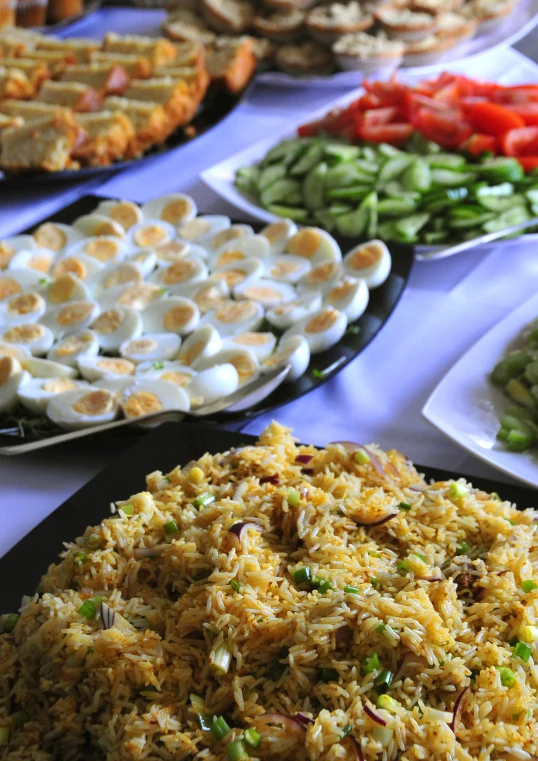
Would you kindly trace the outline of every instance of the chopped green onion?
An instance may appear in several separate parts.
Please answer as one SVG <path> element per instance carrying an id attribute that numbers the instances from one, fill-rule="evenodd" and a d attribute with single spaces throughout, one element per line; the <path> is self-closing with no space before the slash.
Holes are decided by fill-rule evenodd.
<path id="1" fill-rule="evenodd" d="M 227 754 L 229 761 L 243 761 L 241 760 L 249 758 L 248 752 L 247 752 L 244 741 L 240 739 L 230 742 L 227 746 Z"/>
<path id="2" fill-rule="evenodd" d="M 376 705 L 378 708 L 386 710 L 391 711 L 398 707 L 399 703 L 394 699 L 388 695 L 382 694 L 377 698 Z"/>
<path id="3" fill-rule="evenodd" d="M 457 482 L 453 482 L 450 486 L 448 491 L 449 497 L 456 498 L 461 498 L 467 495 L 468 491 L 464 485 Z"/>
<path id="4" fill-rule="evenodd" d="M 514 526 L 516 525 L 516 521 L 515 521 L 512 519 L 507 519 L 507 520 L 510 524 Z"/>
<path id="5" fill-rule="evenodd" d="M 301 568 L 294 571 L 293 575 L 295 583 L 300 584 L 311 582 L 312 576 L 311 568 L 307 566 Z"/>
<path id="6" fill-rule="evenodd" d="M 90 646 L 86 648 L 86 655 L 90 655 L 90 654 L 94 653 L 94 648 Z"/>
<path id="7" fill-rule="evenodd" d="M 370 457 L 365 450 L 360 449 L 355 452 L 354 458 L 357 464 L 363 465 L 370 462 Z"/>
<path id="8" fill-rule="evenodd" d="M 421 563 L 426 564 L 427 564 L 427 560 L 426 560 L 425 556 L 419 553 L 411 553 L 411 556 L 419 560 Z"/>
<path id="9" fill-rule="evenodd" d="M 152 368 L 155 370 L 159 370 L 164 368 L 164 364 L 162 361 L 158 360 L 152 363 Z"/>
<path id="10" fill-rule="evenodd" d="M 0 727 L 0 746 L 7 745 L 9 741 L 9 733 L 10 735 L 9 727 Z"/>
<path id="11" fill-rule="evenodd" d="M 203 699 L 199 696 L 191 692 L 190 697 L 191 704 L 197 713 L 202 713 L 205 709 L 205 704 Z"/>
<path id="12" fill-rule="evenodd" d="M 312 583 L 313 588 L 317 590 L 320 594 L 324 594 L 328 591 L 334 591 L 334 587 L 328 580 L 324 580 L 316 578 Z"/>
<path id="13" fill-rule="evenodd" d="M 468 553 L 471 548 L 469 544 L 465 541 L 456 544 L 456 555 L 464 555 Z"/>
<path id="14" fill-rule="evenodd" d="M 198 716 L 199 724 L 202 731 L 212 731 L 213 722 L 215 717 L 203 713 L 199 713 Z"/>
<path id="15" fill-rule="evenodd" d="M 343 729 L 343 730 L 340 736 L 340 739 L 344 739 L 347 735 L 349 735 L 352 730 L 352 726 L 349 724 L 347 724 Z"/>
<path id="16" fill-rule="evenodd" d="M 321 371 L 318 369 L 314 368 L 312 371 L 312 375 L 314 379 L 319 379 L 323 378 L 323 371 Z"/>
<path id="17" fill-rule="evenodd" d="M 13 714 L 11 718 L 14 725 L 18 728 L 22 727 L 22 726 L 31 719 L 29 715 L 26 711 L 22 710 Z"/>
<path id="18" fill-rule="evenodd" d="M 532 648 L 528 645 L 524 643 L 518 642 L 515 646 L 513 652 L 514 657 L 518 657 L 526 663 L 528 662 L 532 654 Z"/>
<path id="19" fill-rule="evenodd" d="M 538 589 L 538 584 L 531 580 L 524 580 L 521 585 L 523 592 L 528 593 L 529 593 L 537 589 Z"/>
<path id="20" fill-rule="evenodd" d="M 524 640 L 528 642 L 533 642 L 538 640 L 538 627 L 528 625 L 521 628 L 521 635 Z"/>
<path id="21" fill-rule="evenodd" d="M 373 653 L 373 654 L 366 657 L 363 666 L 363 670 L 364 674 L 369 674 L 377 670 L 381 669 L 381 664 L 377 653 Z"/>
<path id="22" fill-rule="evenodd" d="M 240 590 L 240 583 L 235 579 L 233 579 L 230 583 L 231 586 L 234 591 L 239 592 Z"/>
<path id="23" fill-rule="evenodd" d="M 164 476 L 164 480 L 168 483 L 171 483 L 171 478 L 168 476 Z"/>
<path id="24" fill-rule="evenodd" d="M 322 668 L 319 673 L 320 681 L 325 682 L 338 681 L 338 673 L 336 669 L 330 668 Z"/>
<path id="25" fill-rule="evenodd" d="M 165 534 L 169 534 L 176 533 L 178 532 L 178 528 L 177 523 L 173 520 L 171 520 L 163 525 L 163 527 Z"/>
<path id="26" fill-rule="evenodd" d="M 119 508 L 126 516 L 133 516 L 134 514 L 134 505 L 131 503 L 127 503 L 129 504 L 120 505 Z"/>
<path id="27" fill-rule="evenodd" d="M 473 684 L 476 680 L 476 677 L 479 675 L 480 671 L 476 669 L 471 669 L 470 680 Z"/>
<path id="28" fill-rule="evenodd" d="M 195 498 L 193 502 L 193 506 L 198 509 L 202 507 L 206 507 L 214 501 L 215 501 L 215 496 L 207 492 L 202 494 Z"/>
<path id="29" fill-rule="evenodd" d="M 276 682 L 280 680 L 284 674 L 287 668 L 287 664 L 284 664 L 279 661 L 276 661 L 268 668 L 266 673 L 268 678 L 272 681 Z"/>
<path id="30" fill-rule="evenodd" d="M 300 494 L 294 489 L 288 489 L 287 499 L 288 505 L 293 508 L 297 507 L 300 503 Z"/>
<path id="31" fill-rule="evenodd" d="M 513 671 L 509 668 L 500 666 L 495 667 L 499 672 L 502 685 L 509 688 L 513 687 L 516 684 L 517 678 Z"/>
<path id="32" fill-rule="evenodd" d="M 350 594 L 359 594 L 360 592 L 359 588 L 353 586 L 347 585 L 344 588 L 344 592 Z"/>
<path id="33" fill-rule="evenodd" d="M 92 534 L 84 540 L 84 543 L 89 549 L 94 550 L 102 548 L 102 542 L 100 537 L 96 534 Z"/>
<path id="34" fill-rule="evenodd" d="M 412 508 L 410 504 L 404 502 L 400 502 L 399 505 L 399 509 L 405 511 L 410 511 Z"/>
<path id="35" fill-rule="evenodd" d="M 12 613 L 5 615 L 2 619 L 2 631 L 9 634 L 13 631 L 20 617 L 18 614 Z"/>
<path id="36" fill-rule="evenodd" d="M 383 623 L 382 623 L 376 628 L 376 632 L 380 634 L 383 634 L 386 630 L 386 625 Z"/>
<path id="37" fill-rule="evenodd" d="M 262 740 L 260 735 L 255 728 L 247 728 L 244 733 L 244 741 L 250 748 L 257 749 L 261 746 Z"/>
<path id="38" fill-rule="evenodd" d="M 85 563 L 87 559 L 87 555 L 81 551 L 77 551 L 72 553 L 71 557 L 75 565 L 81 566 Z"/>
<path id="39" fill-rule="evenodd" d="M 371 577 L 370 580 L 371 585 L 375 588 L 376 587 L 380 584 L 380 581 L 375 577 Z"/>
<path id="40" fill-rule="evenodd" d="M 388 690 L 393 680 L 394 675 L 392 671 L 386 670 L 382 670 L 380 674 L 375 678 L 374 683 L 379 692 L 384 692 Z"/>
<path id="41" fill-rule="evenodd" d="M 217 716 L 219 717 L 214 716 L 212 722 L 211 727 L 211 731 L 217 740 L 221 740 L 230 732 L 231 728 L 227 723 L 223 716 Z"/>
<path id="42" fill-rule="evenodd" d="M 92 620 L 96 618 L 98 606 L 102 603 L 102 596 L 96 596 L 86 600 L 79 609 L 79 614 L 88 620 Z"/>
<path id="43" fill-rule="evenodd" d="M 398 563 L 397 568 L 398 571 L 404 574 L 408 572 L 408 566 L 407 561 L 403 560 Z"/>
<path id="44" fill-rule="evenodd" d="M 501 498 L 497 492 L 492 492 L 491 495 L 492 499 L 493 499 L 496 501 L 502 501 Z"/>
<path id="45" fill-rule="evenodd" d="M 210 669 L 214 674 L 221 675 L 228 672 L 231 661 L 231 653 L 226 643 L 223 643 L 214 651 L 210 655 Z"/>

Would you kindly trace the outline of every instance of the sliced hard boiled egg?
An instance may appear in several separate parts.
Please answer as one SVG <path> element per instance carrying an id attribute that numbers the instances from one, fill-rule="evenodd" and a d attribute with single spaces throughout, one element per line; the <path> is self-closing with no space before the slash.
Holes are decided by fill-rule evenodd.
<path id="1" fill-rule="evenodd" d="M 197 214 L 197 208 L 196 204 L 192 198 L 185 194 L 168 194 L 149 201 L 142 206 L 143 215 L 146 220 L 159 220 L 164 221 L 174 226 L 187 222 L 195 218 Z"/>
<path id="2" fill-rule="evenodd" d="M 157 378 L 140 378 L 132 385 L 125 389 L 120 399 L 121 408 L 126 418 L 136 418 L 166 410 L 188 411 L 190 407 L 190 399 L 185 390 L 178 385 L 169 381 Z"/>
<path id="3" fill-rule="evenodd" d="M 245 332 L 226 338 L 223 342 L 223 349 L 247 349 L 255 355 L 259 362 L 265 362 L 273 352 L 276 344 L 276 337 L 273 333 L 267 332 L 263 333 L 257 332 Z"/>
<path id="4" fill-rule="evenodd" d="M 230 289 L 240 284 L 263 278 L 263 264 L 261 259 L 253 258 L 230 263 L 214 269 L 210 278 L 209 282 L 225 281 Z"/>
<path id="5" fill-rule="evenodd" d="M 142 319 L 139 312 L 131 307 L 115 306 L 101 312 L 91 324 L 91 328 L 94 332 L 102 349 L 106 352 L 116 352 L 125 341 L 137 338 L 142 334 Z"/>
<path id="6" fill-rule="evenodd" d="M 88 328 L 96 318 L 100 312 L 100 308 L 97 302 L 89 300 L 82 300 L 78 301 L 72 301 L 46 313 L 42 319 L 43 324 L 50 328 L 56 336 L 65 336 Z"/>
<path id="7" fill-rule="evenodd" d="M 317 264 L 323 261 L 340 261 L 342 257 L 340 248 L 337 242 L 330 234 L 325 231 L 315 227 L 304 227 L 294 234 L 288 241 L 286 247 L 286 251 L 291 254 L 303 257 L 311 261 L 312 264 Z"/>
<path id="8" fill-rule="evenodd" d="M 148 276 L 153 271 L 157 264 L 157 256 L 155 251 L 152 247 L 145 249 L 140 249 L 128 254 L 125 258 L 125 263 L 130 263 L 134 264 L 138 267 L 144 278 Z"/>
<path id="9" fill-rule="evenodd" d="M 137 310 L 142 310 L 155 301 L 164 297 L 166 290 L 153 283 L 142 282 L 142 283 L 111 289 L 100 296 L 99 301 L 103 310 L 110 308 L 112 306 L 129 306 Z"/>
<path id="10" fill-rule="evenodd" d="M 238 389 L 255 379 L 260 374 L 259 363 L 254 353 L 247 349 L 236 347 L 238 348 L 223 349 L 216 354 L 200 362 L 198 366 L 200 371 L 202 371 L 210 367 L 226 364 L 228 363 L 233 365 L 237 371 L 238 375 Z"/>
<path id="11" fill-rule="evenodd" d="M 122 225 L 105 215 L 94 212 L 80 217 L 74 222 L 73 227 L 80 233 L 86 237 L 91 237 L 112 236 L 120 239 L 124 239 L 126 235 L 125 231 Z"/>
<path id="12" fill-rule="evenodd" d="M 33 250 L 37 248 L 37 244 L 34 238 L 30 235 L 19 235 L 1 239 L 0 240 L 0 271 L 8 268 L 13 258 L 17 252 L 24 250 Z"/>
<path id="13" fill-rule="evenodd" d="M 66 376 L 61 377 L 36 377 L 32 378 L 19 389 L 18 396 L 19 400 L 24 407 L 34 413 L 39 414 L 45 414 L 48 403 L 51 399 L 60 394 L 77 389 L 90 389 L 89 384 L 75 380 Z M 64 370 L 69 369 L 63 366 Z"/>
<path id="14" fill-rule="evenodd" d="M 142 318 L 145 332 L 150 333 L 168 332 L 186 335 L 196 329 L 200 321 L 200 311 L 194 302 L 189 299 L 180 297 L 172 297 L 153 303 L 142 312 Z"/>
<path id="15" fill-rule="evenodd" d="M 289 302 L 282 304 L 276 306 L 266 312 L 266 318 L 270 324 L 279 330 L 285 330 L 306 316 L 315 312 L 321 308 L 322 304 L 322 299 L 321 294 L 313 291 L 304 293 Z"/>
<path id="16" fill-rule="evenodd" d="M 143 373 L 141 370 L 141 365 L 137 365 L 137 375 L 165 380 L 174 384 L 182 388 L 186 388 L 197 374 L 197 372 L 191 368 L 186 366 L 179 362 L 165 362 L 163 363 L 141 363 L 149 367 Z"/>
<path id="17" fill-rule="evenodd" d="M 349 323 L 353 322 L 359 318 L 365 311 L 369 300 L 369 291 L 365 280 L 348 277 L 336 284 L 335 284 L 325 297 L 325 304 L 333 307 L 346 315 Z"/>
<path id="18" fill-rule="evenodd" d="M 61 377 L 74 378 L 78 375 L 77 369 L 63 364 L 46 359 L 35 357 L 27 357 L 21 360 L 22 367 L 36 378 L 57 378 Z"/>
<path id="19" fill-rule="evenodd" d="M 177 228 L 177 235 L 182 240 L 191 243 L 195 243 L 205 247 L 216 234 L 230 227 L 231 222 L 228 217 L 221 215 L 203 215 L 182 223 Z"/>
<path id="20" fill-rule="evenodd" d="M 223 306 L 216 310 L 206 313 L 202 319 L 203 323 L 213 325 L 217 330 L 221 336 L 227 336 L 242 332 L 251 331 L 256 331 L 262 324 L 264 316 L 264 310 L 260 303 L 246 299 L 238 302 L 231 302 Z"/>
<path id="21" fill-rule="evenodd" d="M 68 429 L 77 429 L 102 424 L 113 421 L 117 417 L 119 410 L 118 403 L 115 395 L 106 389 L 91 388 L 78 388 L 53 396 L 47 404 L 47 416 L 60 427 Z"/>
<path id="22" fill-rule="evenodd" d="M 0 303 L 0 325 L 11 326 L 19 325 L 23 323 L 33 322 L 37 322 L 45 312 L 47 305 L 45 299 L 39 294 L 33 291 L 27 291 L 16 295 Z"/>
<path id="23" fill-rule="evenodd" d="M 303 257 L 295 256 L 288 254 L 267 257 L 263 262 L 266 276 L 274 280 L 295 284 L 310 271 L 311 265 L 309 261 Z"/>
<path id="24" fill-rule="evenodd" d="M 14 269 L 0 274 L 0 302 L 11 297 L 21 293 L 25 290 L 35 290 L 49 284 L 49 279 L 40 273 L 27 269 Z"/>
<path id="25" fill-rule="evenodd" d="M 111 218 L 115 222 L 119 224 L 126 231 L 135 225 L 143 221 L 144 217 L 141 208 L 135 203 L 130 201 L 120 200 L 105 200 L 100 202 L 95 211 L 95 213 Z"/>
<path id="26" fill-rule="evenodd" d="M 285 382 L 295 381 L 303 375 L 308 367 L 310 360 L 310 349 L 307 341 L 302 335 L 295 335 L 287 337 L 283 337 L 279 343 L 277 350 L 264 364 L 263 369 L 272 369 L 289 365 L 291 369 L 286 377 Z"/>
<path id="27" fill-rule="evenodd" d="M 45 291 L 45 297 L 49 309 L 57 307 L 68 302 L 85 300 L 90 297 L 90 291 L 87 285 L 73 274 L 67 273 L 52 281 Z"/>
<path id="28" fill-rule="evenodd" d="M 270 247 L 270 253 L 272 256 L 280 254 L 286 250 L 288 241 L 297 231 L 297 226 L 291 219 L 283 219 L 270 224 L 263 228 L 260 234 L 264 236 L 269 241 Z"/>
<path id="29" fill-rule="evenodd" d="M 168 243 L 176 238 L 176 232 L 174 226 L 166 222 L 158 220 L 148 220 L 140 223 L 131 228 L 128 233 L 128 245 L 132 248 L 146 248 Z"/>
<path id="30" fill-rule="evenodd" d="M 297 295 L 295 289 L 288 283 L 266 279 L 262 279 L 239 284 L 234 288 L 233 293 L 236 299 L 249 299 L 261 304 L 264 308 L 268 309 L 280 304 L 293 300 Z"/>
<path id="31" fill-rule="evenodd" d="M 231 242 L 244 237 L 254 235 L 254 230 L 250 225 L 244 224 L 232 224 L 231 226 L 217 233 L 211 238 L 206 243 L 208 249 L 211 254 L 216 253 L 221 247 L 225 246 Z"/>
<path id="32" fill-rule="evenodd" d="M 213 267 L 216 268 L 232 263 L 242 262 L 246 259 L 254 258 L 263 259 L 269 255 L 270 248 L 267 239 L 260 235 L 247 235 L 230 241 L 221 246 L 215 253 L 213 259 Z"/>
<path id="33" fill-rule="evenodd" d="M 180 260 L 190 255 L 193 248 L 196 252 L 196 255 L 203 259 L 207 258 L 208 255 L 204 248 L 176 239 L 166 243 L 152 247 L 156 254 L 157 258 L 157 262 L 159 266 L 167 266 Z"/>
<path id="34" fill-rule="evenodd" d="M 72 274 L 82 281 L 88 280 L 104 267 L 102 263 L 94 257 L 88 255 L 83 253 L 75 254 L 67 254 L 56 260 L 51 270 L 51 278 L 56 279 L 68 274 Z"/>
<path id="35" fill-rule="evenodd" d="M 133 385 L 136 381 L 135 377 L 131 375 L 129 376 L 119 376 L 106 376 L 93 382 L 92 385 L 95 388 L 103 388 L 113 393 L 118 400 L 125 389 Z"/>
<path id="36" fill-rule="evenodd" d="M 22 362 L 31 356 L 29 349 L 23 345 L 13 344 L 3 341 L 0 337 L 0 357 L 12 357 Z"/>
<path id="37" fill-rule="evenodd" d="M 65 253 L 65 257 L 77 257 L 83 255 L 103 264 L 110 263 L 114 261 L 118 261 L 123 258 L 127 249 L 125 241 L 116 236 L 108 235 L 102 235 L 83 239 L 74 245 L 69 247 Z"/>
<path id="38" fill-rule="evenodd" d="M 150 277 L 150 281 L 170 290 L 172 290 L 206 280 L 208 272 L 207 268 L 203 261 L 195 257 L 189 257 L 162 268 L 158 268 Z"/>
<path id="39" fill-rule="evenodd" d="M 381 240 L 373 240 L 355 247 L 345 256 L 343 264 L 346 274 L 356 278 L 361 278 L 365 280 L 368 288 L 374 288 L 378 287 L 384 283 L 390 273 L 392 263 L 391 256 L 387 247 Z"/>
<path id="40" fill-rule="evenodd" d="M 178 294 L 187 295 L 196 303 L 202 314 L 222 306 L 229 300 L 230 290 L 225 280 L 218 280 L 214 281 L 205 281 L 198 283 L 193 286 L 190 285 L 177 290 Z"/>
<path id="41" fill-rule="evenodd" d="M 135 285 L 143 282 L 143 276 L 141 271 L 137 264 L 130 262 L 124 261 L 119 263 L 109 265 L 101 270 L 90 280 L 88 284 L 93 293 L 98 297 L 104 292 L 120 286 Z"/>
<path id="42" fill-rule="evenodd" d="M 134 375 L 135 367 L 134 363 L 126 359 L 115 357 L 92 356 L 81 357 L 78 361 L 78 366 L 81 374 L 87 381 L 94 381 L 106 377 L 126 377 Z"/>
<path id="43" fill-rule="evenodd" d="M 28 249 L 21 250 L 14 255 L 9 264 L 9 269 L 23 268 L 34 270 L 39 273 L 48 274 L 56 258 L 56 254 L 48 249 L 40 248 Z"/>
<path id="44" fill-rule="evenodd" d="M 315 290 L 324 293 L 328 291 L 342 276 L 342 268 L 340 263 L 335 261 L 326 261 L 312 267 L 312 269 L 303 276 L 299 282 L 297 287 L 300 292 Z"/>
<path id="45" fill-rule="evenodd" d="M 40 225 L 33 233 L 33 237 L 37 247 L 49 249 L 58 254 L 62 253 L 65 249 L 84 237 L 83 233 L 73 226 L 60 223 L 47 222 Z"/>
<path id="46" fill-rule="evenodd" d="M 80 332 L 69 336 L 58 341 L 48 353 L 46 358 L 52 361 L 67 365 L 71 367 L 78 367 L 78 360 L 83 356 L 96 356 L 99 351 L 99 343 L 96 334 L 90 330 L 84 330 Z"/>
<path id="47" fill-rule="evenodd" d="M 181 343 L 180 337 L 174 333 L 159 333 L 155 334 L 149 334 L 139 338 L 126 341 L 120 346 L 120 352 L 121 356 L 134 362 L 137 364 L 144 361 L 165 361 L 175 358 L 179 350 Z"/>
<path id="48" fill-rule="evenodd" d="M 222 340 L 217 330 L 214 326 L 208 324 L 199 326 L 184 342 L 178 356 L 179 360 L 189 366 L 197 367 L 198 363 L 205 360 L 220 351 L 222 344 Z"/>
<path id="49" fill-rule="evenodd" d="M 19 361 L 13 357 L 3 356 L 0 359 L 0 412 L 8 412 L 16 406 L 18 399 L 18 393 L 21 387 L 25 385 L 30 379 L 30 375 L 22 367 Z"/>
<path id="50" fill-rule="evenodd" d="M 239 387 L 239 376 L 235 367 L 229 363 L 216 365 L 206 369 L 198 373 L 187 387 L 187 391 L 190 397 L 192 406 L 200 406 L 210 404 L 233 393 Z"/>
<path id="51" fill-rule="evenodd" d="M 305 317 L 288 329 L 282 338 L 286 338 L 299 334 L 304 336 L 309 344 L 310 352 L 313 354 L 327 350 L 338 342 L 344 334 L 347 326 L 347 318 L 344 314 L 329 306 L 326 306 L 314 313 Z"/>
<path id="52" fill-rule="evenodd" d="M 2 342 L 11 343 L 27 348 L 33 355 L 42 355 L 51 349 L 54 342 L 54 334 L 49 328 L 40 323 L 36 323 L 28 322 L 11 327 L 2 334 Z"/>

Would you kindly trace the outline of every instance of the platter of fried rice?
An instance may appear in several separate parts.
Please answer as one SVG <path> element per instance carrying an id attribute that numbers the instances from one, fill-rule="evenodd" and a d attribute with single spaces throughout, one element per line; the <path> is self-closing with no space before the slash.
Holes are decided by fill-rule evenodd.
<path id="1" fill-rule="evenodd" d="M 182 464 L 165 474 L 157 471 L 147 476 L 147 490 L 112 504 L 110 515 L 66 547 L 60 563 L 51 566 L 33 596 L 24 597 L 19 613 L 4 611 L 0 621 L 0 757 L 4 761 L 156 761 L 203 760 L 384 761 L 534 761 L 538 749 L 538 510 L 521 509 L 462 480 L 428 482 L 401 453 L 347 442 L 332 443 L 322 450 L 298 444 L 289 430 L 273 422 L 256 443 Z"/>

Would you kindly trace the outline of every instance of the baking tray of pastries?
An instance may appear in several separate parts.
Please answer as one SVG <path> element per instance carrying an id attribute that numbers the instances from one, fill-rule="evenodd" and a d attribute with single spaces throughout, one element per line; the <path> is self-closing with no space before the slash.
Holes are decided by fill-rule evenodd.
<path id="1" fill-rule="evenodd" d="M 108 32 L 101 41 L 84 37 L 54 37 L 22 30 L 0 31 L 0 183 L 13 187 L 15 183 L 76 179 L 85 179 L 92 174 L 123 169 L 171 150 L 198 136 L 220 122 L 235 108 L 245 93 L 257 64 L 250 39 L 223 41 L 213 53 L 196 41 L 174 42 L 165 38 Z"/>

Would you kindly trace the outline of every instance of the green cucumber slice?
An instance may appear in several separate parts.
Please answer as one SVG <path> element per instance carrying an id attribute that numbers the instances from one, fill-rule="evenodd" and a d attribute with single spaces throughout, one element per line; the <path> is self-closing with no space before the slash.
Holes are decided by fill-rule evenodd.
<path id="1" fill-rule="evenodd" d="M 324 142 L 320 140 L 314 140 L 299 157 L 295 163 L 294 162 L 289 171 L 292 177 L 300 177 L 307 174 L 311 170 L 322 160 L 324 153 Z"/>
<path id="2" fill-rule="evenodd" d="M 302 188 L 304 203 L 307 208 L 314 209 L 323 208 L 325 205 L 325 196 L 324 179 L 328 170 L 328 164 L 325 162 L 321 162 L 310 171 L 304 179 Z"/>
<path id="3" fill-rule="evenodd" d="M 283 178 L 277 180 L 260 193 L 260 202 L 262 206 L 267 207 L 276 203 L 292 206 L 298 206 L 302 204 L 302 198 L 301 185 L 299 181 L 291 178 Z"/>

